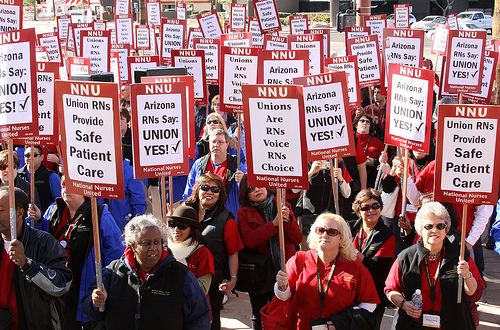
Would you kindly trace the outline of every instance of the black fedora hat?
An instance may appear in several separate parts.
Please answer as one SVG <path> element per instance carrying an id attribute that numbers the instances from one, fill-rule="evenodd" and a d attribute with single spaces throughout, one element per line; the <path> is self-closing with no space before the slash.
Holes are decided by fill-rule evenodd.
<path id="1" fill-rule="evenodd" d="M 173 221 L 186 224 L 195 229 L 199 229 L 201 225 L 198 221 L 198 212 L 193 208 L 184 204 L 182 204 L 174 210 L 173 214 L 166 217 L 168 221 Z"/>

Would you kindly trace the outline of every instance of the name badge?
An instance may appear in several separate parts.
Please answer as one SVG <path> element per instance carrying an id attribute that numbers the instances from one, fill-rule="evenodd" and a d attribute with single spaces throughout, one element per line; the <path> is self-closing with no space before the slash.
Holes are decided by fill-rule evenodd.
<path id="1" fill-rule="evenodd" d="M 422 316 L 422 324 L 424 327 L 439 328 L 440 328 L 440 317 L 439 315 L 431 314 L 425 314 L 425 312 Z"/>

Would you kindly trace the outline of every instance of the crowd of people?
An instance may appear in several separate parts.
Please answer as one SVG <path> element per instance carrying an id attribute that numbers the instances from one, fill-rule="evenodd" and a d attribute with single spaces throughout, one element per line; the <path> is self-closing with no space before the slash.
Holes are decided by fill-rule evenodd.
<path id="1" fill-rule="evenodd" d="M 249 292 L 251 306 L 248 311 L 253 329 L 262 329 L 261 309 L 277 299 L 282 302 L 293 301 L 293 312 L 287 318 L 291 328 L 308 329 L 318 326 L 322 329 L 378 329 L 386 307 L 394 305 L 397 309 L 393 327 L 397 329 L 419 329 L 430 324 L 445 329 L 473 329 L 478 323 L 476 304 L 484 287 L 482 276 L 484 266 L 480 236 L 495 219 L 492 206 L 470 205 L 467 228 L 460 228 L 461 206 L 433 201 L 435 154 L 435 136 L 433 132 L 429 154 L 409 152 L 406 201 L 402 201 L 404 162 L 400 149 L 384 145 L 386 98 L 377 86 L 370 90 L 374 103 L 352 112 L 356 156 L 340 158 L 334 169 L 329 162 L 315 161 L 308 164 L 309 190 L 288 192 L 287 201 L 279 204 L 275 189 L 249 186 L 246 174 L 246 156 L 242 121 L 231 114 L 220 112 L 220 96 L 212 92 L 210 108 L 196 108 L 196 159 L 191 161 L 190 174 L 176 178 L 173 199 L 168 201 L 173 209 L 164 223 L 151 215 L 150 186 L 158 185 L 158 180 L 134 180 L 130 123 L 130 94 L 125 87 L 120 110 L 125 190 L 124 200 L 98 199 L 99 244 L 103 267 L 101 287 L 97 287 L 93 229 L 90 198 L 67 192 L 61 159 L 54 147 L 17 146 L 14 161 L 15 205 L 17 232 L 14 237 L 9 226 L 8 150 L 0 151 L 0 230 L 3 247 L 0 270 L 0 322 L 14 329 L 148 329 L 156 327 L 168 329 L 221 329 L 220 312 L 224 301 L 238 284 L 239 253 L 243 251 L 269 257 L 276 285 Z M 460 234 L 464 230 L 466 235 L 466 260 L 460 260 Z M 456 303 L 460 275 L 464 278 L 463 302 Z M 423 302 L 420 307 L 411 302 L 416 289 L 422 292 Z M 278 227 L 282 221 L 284 231 L 284 251 L 280 250 Z M 34 170 L 36 191 L 32 197 L 29 182 Z M 445 98 L 437 103 L 457 103 L 452 98 Z"/>

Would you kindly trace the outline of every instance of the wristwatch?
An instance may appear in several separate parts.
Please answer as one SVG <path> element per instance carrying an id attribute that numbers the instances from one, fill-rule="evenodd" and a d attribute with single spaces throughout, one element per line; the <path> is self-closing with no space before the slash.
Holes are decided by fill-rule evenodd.
<path id="1" fill-rule="evenodd" d="M 29 270 L 31 268 L 32 264 L 32 259 L 31 259 L 27 257 L 26 262 L 21 268 L 22 271 L 25 272 Z"/>

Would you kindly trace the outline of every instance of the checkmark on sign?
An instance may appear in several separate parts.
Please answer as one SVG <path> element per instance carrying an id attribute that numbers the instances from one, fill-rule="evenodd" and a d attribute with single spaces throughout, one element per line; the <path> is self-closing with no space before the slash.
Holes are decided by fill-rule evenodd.
<path id="1" fill-rule="evenodd" d="M 20 111 L 20 112 L 24 112 L 27 111 L 25 107 L 26 107 L 27 102 L 30 97 L 31 96 L 27 96 L 24 102 L 20 101 L 19 104 L 19 106 L 23 109 L 21 110 Z"/>
<path id="2" fill-rule="evenodd" d="M 423 123 L 419 124 L 421 125 L 416 126 L 416 129 L 419 133 L 421 128 L 423 124 Z"/>
<path id="3" fill-rule="evenodd" d="M 179 152 L 179 146 L 181 141 L 179 140 L 176 145 L 171 145 L 172 153 L 174 154 L 178 154 Z"/>
<path id="4" fill-rule="evenodd" d="M 475 73 L 471 74 L 472 78 L 475 78 L 476 74 L 477 76 L 478 71 L 477 69 Z"/>
<path id="5" fill-rule="evenodd" d="M 339 138 L 343 137 L 344 133 L 343 133 L 345 126 L 341 126 L 343 127 L 339 130 L 336 130 L 336 132 Z"/>

